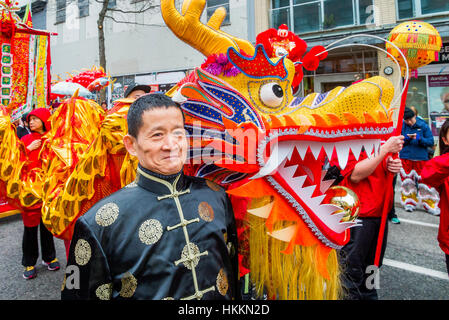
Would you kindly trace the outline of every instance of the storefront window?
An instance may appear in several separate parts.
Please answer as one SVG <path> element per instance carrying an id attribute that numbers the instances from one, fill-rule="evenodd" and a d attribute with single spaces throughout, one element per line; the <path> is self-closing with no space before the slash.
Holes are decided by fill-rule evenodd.
<path id="1" fill-rule="evenodd" d="M 331 29 L 344 26 L 363 25 L 368 22 L 368 18 L 372 13 L 373 0 L 272 0 L 271 19 L 272 27 L 276 28 L 283 24 L 288 25 L 290 30 L 294 30 L 295 33 L 301 33 Z"/>
<path id="2" fill-rule="evenodd" d="M 319 3 L 314 3 L 298 6 L 294 6 L 294 33 L 302 33 L 316 31 L 320 30 L 320 12 Z"/>
<path id="3" fill-rule="evenodd" d="M 323 29 L 331 29 L 339 26 L 354 25 L 353 5 L 352 1 L 330 0 L 324 2 L 324 10 Z"/>
<path id="4" fill-rule="evenodd" d="M 403 19 L 412 17 L 414 16 L 413 5 L 413 0 L 399 0 L 397 1 L 397 5 L 398 15 L 399 19 Z"/>
<path id="5" fill-rule="evenodd" d="M 421 0 L 421 6 L 422 14 L 430 14 L 442 12 L 447 11 L 449 11 L 449 1 L 445 0 Z"/>
<path id="6" fill-rule="evenodd" d="M 426 78 L 424 75 L 419 77 L 410 79 L 409 87 L 407 95 L 406 106 L 409 107 L 414 107 L 418 111 L 418 115 L 428 122 L 428 112 L 427 99 Z"/>
<path id="7" fill-rule="evenodd" d="M 217 9 L 220 7 L 224 7 L 226 9 L 227 13 L 227 14 L 223 22 L 223 25 L 227 25 L 230 24 L 230 11 L 229 0 L 207 0 L 207 20 L 208 18 L 208 21 L 215 11 Z"/>
<path id="8" fill-rule="evenodd" d="M 399 19 L 405 19 L 409 18 L 418 17 L 422 15 L 432 14 L 449 11 L 449 1 L 445 0 L 397 0 L 397 10 Z"/>
<path id="9" fill-rule="evenodd" d="M 289 7 L 285 7 L 287 8 L 281 8 L 274 10 L 272 10 L 272 24 L 277 27 L 283 24 L 290 26 L 290 11 Z"/>
<path id="10" fill-rule="evenodd" d="M 431 120 L 431 126 L 432 132 L 436 137 L 439 133 L 439 129 L 446 119 L 449 118 L 449 75 L 429 75 L 428 78 L 429 100 L 430 105 L 429 108 Z"/>
<path id="11" fill-rule="evenodd" d="M 360 17 L 359 19 L 360 23 L 358 24 L 363 25 L 370 23 L 372 23 L 372 18 L 374 10 L 373 1 L 371 0 L 359 0 L 359 4 L 358 8 Z"/>
<path id="12" fill-rule="evenodd" d="M 320 66 L 318 68 L 316 73 L 319 74 L 347 73 L 350 72 L 363 72 L 363 58 L 361 53 L 357 54 L 351 54 L 340 56 L 331 56 L 320 62 Z"/>

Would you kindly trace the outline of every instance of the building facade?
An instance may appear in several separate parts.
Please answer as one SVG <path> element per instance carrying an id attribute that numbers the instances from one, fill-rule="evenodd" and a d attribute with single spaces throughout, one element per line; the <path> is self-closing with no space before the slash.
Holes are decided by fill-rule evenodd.
<path id="1" fill-rule="evenodd" d="M 205 57 L 178 39 L 166 26 L 161 16 L 159 0 L 110 0 L 104 24 L 107 72 L 116 79 L 113 98 L 118 98 L 130 83 L 152 84 L 157 91 L 166 91 L 177 82 L 183 78 L 189 70 L 203 63 Z M 58 36 L 52 38 L 52 74 L 57 75 L 64 79 L 70 73 L 99 65 L 98 27 L 97 23 L 102 5 L 94 0 L 49 0 L 47 6 L 47 30 L 58 33 Z M 237 0 L 208 0 L 202 19 L 204 24 L 217 7 L 225 6 L 229 13 L 223 24 L 222 30 L 248 40 L 248 24 L 248 13 L 247 1 Z M 176 7 L 180 10 L 182 1 L 175 0 Z"/>
<path id="2" fill-rule="evenodd" d="M 313 92 L 326 92 L 337 86 L 347 86 L 355 81 L 380 74 L 390 79 L 395 85 L 399 96 L 402 87 L 400 73 L 386 54 L 376 48 L 385 48 L 385 44 L 376 37 L 386 39 L 393 27 L 404 21 L 417 20 L 428 22 L 435 26 L 444 40 L 439 61 L 419 69 L 410 81 L 407 105 L 416 107 L 420 116 L 431 124 L 434 135 L 438 135 L 438 128 L 449 115 L 449 1 L 445 0 L 207 0 L 202 20 L 205 24 L 217 6 L 225 6 L 229 14 L 222 27 L 225 32 L 254 42 L 257 34 L 271 27 L 277 28 L 281 24 L 287 24 L 289 28 L 306 41 L 309 47 L 317 45 L 327 46 L 349 36 L 353 38 L 339 43 L 343 48 L 332 50 L 316 71 L 306 73 L 298 95 L 303 95 Z M 150 84 L 160 91 L 166 91 L 175 83 L 184 77 L 187 72 L 204 61 L 205 57 L 175 37 L 165 25 L 160 15 L 160 0 L 110 0 L 104 25 L 107 67 L 108 73 L 116 79 L 113 98 L 119 98 L 126 86 L 134 82 Z M 71 73 L 99 64 L 97 22 L 102 5 L 94 0 L 42 0 L 32 2 L 45 16 L 46 29 L 59 34 L 52 38 L 52 74 L 64 78 Z M 181 0 L 176 0 L 177 9 L 181 7 Z"/>

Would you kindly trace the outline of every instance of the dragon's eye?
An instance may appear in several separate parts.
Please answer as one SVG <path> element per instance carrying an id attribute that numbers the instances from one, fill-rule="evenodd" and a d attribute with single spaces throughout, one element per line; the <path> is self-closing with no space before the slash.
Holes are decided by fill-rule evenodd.
<path id="1" fill-rule="evenodd" d="M 279 107 L 283 101 L 284 99 L 284 92 L 282 88 L 278 83 L 274 82 L 273 83 L 269 83 L 262 86 L 260 90 L 260 98 L 263 103 L 269 107 Z"/>

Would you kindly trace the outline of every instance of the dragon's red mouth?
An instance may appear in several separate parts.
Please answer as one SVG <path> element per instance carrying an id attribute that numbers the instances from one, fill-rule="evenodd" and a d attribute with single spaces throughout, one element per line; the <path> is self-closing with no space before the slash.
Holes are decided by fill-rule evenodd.
<path id="1" fill-rule="evenodd" d="M 259 144 L 258 159 L 261 170 L 250 178 L 255 179 L 264 177 L 281 196 L 290 203 L 296 212 L 309 227 L 318 239 L 328 246 L 337 249 L 342 247 L 349 239 L 347 232 L 348 229 L 357 225 L 357 221 L 342 221 L 343 215 L 342 208 L 325 202 L 326 193 L 335 180 L 325 180 L 329 162 L 336 165 L 343 170 L 352 154 L 357 161 L 363 148 L 370 157 L 379 153 L 381 139 L 379 135 L 373 133 L 373 139 L 360 139 L 359 135 L 351 138 L 359 138 L 342 141 L 325 141 L 309 140 L 291 140 L 294 136 L 285 135 L 281 136 L 271 135 L 269 139 Z"/>

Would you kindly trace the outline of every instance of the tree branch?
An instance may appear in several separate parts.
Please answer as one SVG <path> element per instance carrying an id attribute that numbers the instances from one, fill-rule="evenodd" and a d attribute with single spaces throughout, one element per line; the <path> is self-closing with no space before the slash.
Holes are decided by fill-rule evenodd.
<path id="1" fill-rule="evenodd" d="M 152 1 L 146 2 L 146 0 L 143 4 L 141 9 L 137 10 L 126 10 L 115 8 L 107 8 L 107 11 L 121 12 L 122 13 L 129 14 L 127 13 L 134 14 L 132 13 L 137 14 L 142 13 L 155 8 L 160 7 L 160 5 L 156 4 L 155 5 Z M 94 0 L 98 3 L 104 4 L 104 0 Z M 148 3 L 148 7 L 145 8 L 145 7 Z"/>
<path id="2" fill-rule="evenodd" d="M 161 27 L 166 27 L 165 25 L 155 24 L 149 24 L 134 22 L 124 21 L 118 20 L 115 18 L 111 16 L 107 15 L 105 15 L 105 18 L 108 18 L 112 20 L 117 23 L 130 24 L 138 25 L 143 26 Z"/>

